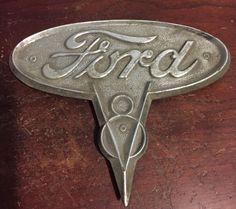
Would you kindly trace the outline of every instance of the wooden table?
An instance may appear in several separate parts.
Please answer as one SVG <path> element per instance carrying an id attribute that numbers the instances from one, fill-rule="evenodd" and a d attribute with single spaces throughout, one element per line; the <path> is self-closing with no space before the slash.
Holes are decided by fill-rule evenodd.
<path id="1" fill-rule="evenodd" d="M 17 80 L 10 71 L 8 61 L 11 50 L 22 39 L 34 33 L 54 26 L 81 21 L 108 19 L 144 19 L 165 21 L 188 25 L 204 30 L 221 39 L 228 47 L 231 53 L 232 60 L 230 69 L 222 79 L 203 89 L 184 95 L 153 102 L 150 111 L 147 123 L 147 131 L 149 135 L 149 148 L 137 165 L 132 196 L 129 209 L 236 209 L 236 60 L 236 0 L 205 0 L 179 1 L 167 0 L 163 1 L 147 0 L 85 0 L 81 1 L 61 0 L 41 1 L 23 0 L 19 1 L 7 0 L 1 0 L 0 7 L 0 149 L 0 209 L 122 209 L 123 205 L 119 198 L 110 167 L 98 150 L 97 144 L 98 128 L 91 104 L 87 101 L 73 99 L 52 95 L 29 88 Z"/>

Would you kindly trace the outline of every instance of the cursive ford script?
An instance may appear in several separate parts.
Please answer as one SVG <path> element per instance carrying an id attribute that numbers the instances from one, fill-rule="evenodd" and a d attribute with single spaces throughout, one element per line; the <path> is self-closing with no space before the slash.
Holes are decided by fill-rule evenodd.
<path id="1" fill-rule="evenodd" d="M 92 78 L 103 78 L 113 71 L 117 65 L 119 61 L 127 57 L 130 58 L 127 64 L 117 78 L 127 78 L 136 65 L 139 64 L 143 67 L 150 69 L 150 74 L 155 78 L 162 78 L 169 74 L 174 77 L 178 78 L 184 76 L 189 72 L 197 65 L 198 61 L 196 58 L 187 68 L 179 70 L 179 66 L 188 53 L 195 41 L 189 40 L 185 42 L 179 51 L 172 49 L 167 49 L 154 56 L 154 52 L 150 49 L 142 51 L 134 49 L 121 53 L 118 50 L 114 51 L 110 51 L 111 42 L 107 40 L 101 40 L 101 36 L 94 40 L 88 45 L 86 49 L 81 52 L 76 52 L 85 45 L 89 41 L 83 40 L 77 43 L 77 39 L 84 35 L 93 34 L 104 34 L 115 39 L 130 43 L 143 44 L 149 43 L 158 38 L 157 36 L 143 37 L 130 36 L 103 30 L 91 30 L 78 33 L 72 35 L 66 40 L 65 45 L 71 52 L 56 53 L 51 56 L 51 58 L 72 56 L 76 58 L 71 64 L 63 68 L 56 69 L 51 67 L 49 63 L 47 63 L 43 66 L 42 71 L 45 77 L 52 79 L 56 79 L 65 77 L 69 75 L 73 72 L 77 72 L 75 78 L 79 78 L 86 73 Z M 96 64 L 103 59 L 107 59 L 108 56 L 110 65 L 101 72 L 96 70 Z M 164 70 L 160 68 L 160 63 L 165 57 L 171 55 L 172 59 L 171 64 Z M 90 63 L 85 67 L 80 69 L 79 66 L 84 60 L 85 58 L 90 56 L 92 57 Z M 147 63 L 147 59 L 153 60 Z M 97 55 L 97 57 L 92 56 L 90 55 Z"/>

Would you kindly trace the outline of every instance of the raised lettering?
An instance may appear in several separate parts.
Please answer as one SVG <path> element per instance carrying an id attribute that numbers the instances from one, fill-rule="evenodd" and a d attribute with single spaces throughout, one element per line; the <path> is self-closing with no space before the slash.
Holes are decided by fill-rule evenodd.
<path id="1" fill-rule="evenodd" d="M 86 73 L 92 78 L 99 79 L 106 77 L 116 68 L 118 62 L 125 58 L 130 58 L 127 64 L 117 77 L 121 79 L 127 79 L 132 70 L 139 64 L 149 70 L 151 75 L 156 78 L 161 78 L 166 76 L 169 74 L 174 77 L 178 78 L 184 76 L 196 66 L 199 60 L 195 59 L 191 65 L 184 69 L 181 69 L 181 64 L 193 46 L 194 41 L 187 40 L 178 52 L 174 49 L 167 49 L 163 51 L 150 62 L 145 62 L 144 59 L 149 59 L 154 57 L 154 53 L 151 49 L 147 49 L 142 52 L 142 51 L 136 49 L 132 49 L 121 54 L 119 50 L 112 51 L 110 46 L 111 42 L 107 40 L 101 41 L 101 37 L 96 38 L 82 53 L 73 51 L 82 48 L 88 41 L 84 40 L 77 42 L 77 39 L 83 35 L 94 33 L 102 33 L 118 40 L 137 44 L 145 44 L 154 40 L 158 36 L 142 37 L 136 37 L 119 34 L 108 31 L 92 30 L 94 31 L 87 31 L 72 35 L 66 40 L 65 44 L 67 48 L 73 50 L 72 52 L 63 52 L 53 54 L 50 58 L 54 58 L 70 56 L 75 56 L 76 58 L 71 64 L 63 68 L 55 69 L 48 63 L 43 66 L 42 70 L 44 77 L 51 79 L 57 79 L 65 77 L 76 71 L 76 80 Z M 102 69 L 101 72 L 96 69 L 96 65 L 100 60 L 105 59 L 105 53 L 109 60 L 109 63 L 107 69 Z M 173 60 L 170 65 L 163 69 L 160 68 L 160 63 L 167 55 L 172 55 Z M 91 62 L 85 61 L 89 64 L 83 63 L 83 68 L 79 67 L 86 57 L 91 57 L 92 55 Z M 97 57 L 93 58 L 95 54 Z"/>

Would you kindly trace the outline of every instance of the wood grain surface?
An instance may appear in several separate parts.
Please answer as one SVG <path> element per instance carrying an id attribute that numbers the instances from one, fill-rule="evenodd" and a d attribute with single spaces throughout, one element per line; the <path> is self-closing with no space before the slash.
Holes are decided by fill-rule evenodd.
<path id="1" fill-rule="evenodd" d="M 110 167 L 97 148 L 98 127 L 92 106 L 88 101 L 78 100 L 52 95 L 29 88 L 16 79 L 10 71 L 8 63 L 10 52 L 19 41 L 32 34 L 48 28 L 64 24 L 84 21 L 108 19 L 138 19 L 157 20 L 188 25 L 208 32 L 222 40 L 230 50 L 232 60 L 230 69 L 222 79 L 203 89 L 187 94 L 152 102 L 147 124 L 147 130 L 149 137 L 149 148 L 137 165 L 129 209 L 236 209 L 236 60 L 236 0 L 192 0 L 188 1 L 170 0 L 161 1 L 157 0 L 53 0 L 49 1 L 15 0 L 0 0 L 0 209 L 120 209 L 125 208 L 119 198 Z"/>

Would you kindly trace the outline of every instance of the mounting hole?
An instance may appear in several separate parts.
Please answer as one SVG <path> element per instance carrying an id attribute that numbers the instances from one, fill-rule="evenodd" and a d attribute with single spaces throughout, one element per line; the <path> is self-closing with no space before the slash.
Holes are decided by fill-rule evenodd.
<path id="1" fill-rule="evenodd" d="M 211 56 L 212 55 L 208 52 L 204 52 L 203 55 L 202 55 L 205 60 L 209 60 Z"/>

